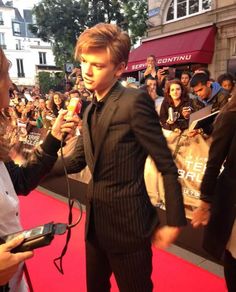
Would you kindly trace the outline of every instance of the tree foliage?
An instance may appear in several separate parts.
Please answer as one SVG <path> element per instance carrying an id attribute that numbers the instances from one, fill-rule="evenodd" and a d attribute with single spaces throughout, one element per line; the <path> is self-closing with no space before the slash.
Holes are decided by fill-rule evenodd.
<path id="1" fill-rule="evenodd" d="M 52 89 L 60 91 L 64 89 L 64 84 L 62 84 L 64 77 L 63 73 L 57 73 L 54 75 L 53 75 L 49 72 L 39 72 L 37 77 L 38 79 L 39 84 L 41 92 L 44 94 L 48 93 L 50 89 Z"/>
<path id="2" fill-rule="evenodd" d="M 36 24 L 31 26 L 31 31 L 44 41 L 48 41 L 52 43 L 53 51 L 55 56 L 55 60 L 57 65 L 62 65 L 67 61 L 71 61 L 73 58 L 73 51 L 77 36 L 83 31 L 86 25 L 87 9 L 88 7 L 85 1 L 65 0 L 42 0 L 38 5 L 34 6 L 33 13 L 36 18 Z"/>
<path id="3" fill-rule="evenodd" d="M 125 23 L 127 23 L 127 27 L 126 28 L 129 32 L 132 43 L 133 44 L 135 44 L 140 37 L 144 36 L 145 33 L 147 29 L 147 25 L 146 22 L 148 18 L 148 9 L 147 0 L 140 0 L 138 1 L 123 1 L 123 6 L 125 18 Z"/>
<path id="4" fill-rule="evenodd" d="M 135 43 L 139 37 L 143 36 L 146 30 L 147 10 L 147 1 L 145 0 L 134 1 L 120 0 L 106 0 L 102 1 L 98 0 L 42 0 L 35 6 L 33 10 L 37 23 L 31 26 L 31 31 L 44 41 L 48 41 L 52 43 L 53 50 L 55 57 L 56 64 L 61 65 L 68 61 L 71 62 L 73 58 L 74 47 L 78 36 L 85 28 L 90 27 L 100 22 L 116 23 L 130 34 L 132 42 Z"/>

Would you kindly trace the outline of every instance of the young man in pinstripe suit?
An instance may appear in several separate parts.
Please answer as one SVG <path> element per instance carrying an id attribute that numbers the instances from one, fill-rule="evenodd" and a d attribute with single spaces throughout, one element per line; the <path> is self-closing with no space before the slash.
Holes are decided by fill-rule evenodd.
<path id="1" fill-rule="evenodd" d="M 162 132 L 152 99 L 143 91 L 131 88 L 125 88 L 117 81 L 125 69 L 128 59 L 130 47 L 130 40 L 127 34 L 121 31 L 117 26 L 110 24 L 99 24 L 82 32 L 78 39 L 75 51 L 75 57 L 81 61 L 82 74 L 86 88 L 94 93 L 93 101 L 86 109 L 83 119 L 83 129 L 82 134 L 78 139 L 73 155 L 66 160 L 69 173 L 78 172 L 88 165 L 92 175 L 88 188 L 86 211 L 86 246 L 87 288 L 89 292 L 103 292 L 110 291 L 110 276 L 113 271 L 120 291 L 125 292 L 147 292 L 153 290 L 153 285 L 151 280 L 152 262 L 151 239 L 157 247 L 166 247 L 174 241 L 180 232 L 180 228 L 186 224 L 182 195 L 176 168 Z M 163 176 L 164 181 L 167 211 L 167 225 L 158 229 L 159 221 L 156 209 L 151 205 L 144 182 L 144 165 L 148 153 L 152 157 Z"/>

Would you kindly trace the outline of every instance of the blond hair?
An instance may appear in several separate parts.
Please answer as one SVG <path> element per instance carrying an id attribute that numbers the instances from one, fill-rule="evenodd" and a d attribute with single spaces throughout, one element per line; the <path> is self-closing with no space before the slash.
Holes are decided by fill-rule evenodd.
<path id="1" fill-rule="evenodd" d="M 90 49 L 107 49 L 110 55 L 112 62 L 116 65 L 121 64 L 119 63 L 125 62 L 125 66 L 127 64 L 131 45 L 130 39 L 127 33 L 121 30 L 117 25 L 105 23 L 100 23 L 86 30 L 79 36 L 75 49 L 75 58 L 76 60 L 80 59 L 80 55 L 87 52 Z"/>

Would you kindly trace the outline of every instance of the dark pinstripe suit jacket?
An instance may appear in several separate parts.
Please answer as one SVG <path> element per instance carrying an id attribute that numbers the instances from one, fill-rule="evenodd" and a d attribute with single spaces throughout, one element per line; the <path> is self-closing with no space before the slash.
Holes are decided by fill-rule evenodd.
<path id="1" fill-rule="evenodd" d="M 70 173 L 79 171 L 87 164 L 92 174 L 92 178 L 88 187 L 88 202 L 86 212 L 87 216 L 86 225 L 86 236 L 89 237 L 91 214 L 91 205 L 93 208 L 93 219 L 97 237 L 103 246 L 113 251 L 120 251 L 133 250 L 147 243 L 159 222 L 157 212 L 151 204 L 145 187 L 144 176 L 144 166 L 147 155 L 150 154 L 163 175 L 165 188 L 167 209 L 167 224 L 174 226 L 182 226 L 186 224 L 181 188 L 177 180 L 177 170 L 163 135 L 153 102 L 149 96 L 143 91 L 124 87 L 117 83 L 112 89 L 104 106 L 96 129 L 95 140 L 95 153 L 93 153 L 88 122 L 88 115 L 92 105 L 89 105 L 84 115 L 83 122 L 83 135 L 79 137 L 74 154 L 66 161 Z"/>

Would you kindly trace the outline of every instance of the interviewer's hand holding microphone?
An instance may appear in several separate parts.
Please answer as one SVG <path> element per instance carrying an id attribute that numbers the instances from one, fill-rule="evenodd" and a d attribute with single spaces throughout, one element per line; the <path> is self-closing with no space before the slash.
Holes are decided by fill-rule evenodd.
<path id="1" fill-rule="evenodd" d="M 64 140 L 69 140 L 75 133 L 76 128 L 80 121 L 80 119 L 77 114 L 81 111 L 81 103 L 79 98 L 72 98 L 69 103 L 68 108 L 67 110 L 60 110 L 59 114 L 54 123 L 52 128 L 51 133 L 55 138 L 61 141 Z"/>
<path id="2" fill-rule="evenodd" d="M 33 253 L 32 251 L 12 253 L 11 250 L 21 244 L 25 237 L 19 236 L 5 243 L 0 244 L 0 286 L 5 285 L 12 277 L 17 270 L 19 264 L 32 257 Z M 80 100 L 76 99 L 71 102 L 68 107 L 68 110 L 61 110 L 52 127 L 51 134 L 57 139 L 61 141 L 66 140 L 73 136 L 75 132 L 76 127 L 80 120 L 77 114 L 80 112 L 81 106 Z"/>

